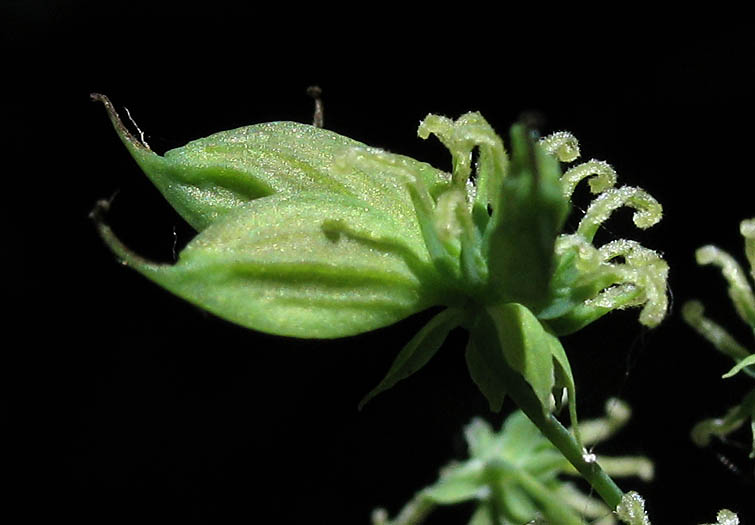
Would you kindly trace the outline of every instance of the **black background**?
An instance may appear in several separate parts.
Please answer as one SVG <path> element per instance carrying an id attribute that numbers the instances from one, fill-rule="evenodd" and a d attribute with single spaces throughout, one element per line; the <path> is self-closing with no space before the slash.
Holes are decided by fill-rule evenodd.
<path id="1" fill-rule="evenodd" d="M 691 444 L 688 431 L 697 420 L 721 414 L 752 386 L 744 376 L 724 381 L 718 377 L 731 366 L 679 320 L 680 304 L 700 296 L 714 316 L 750 346 L 753 341 L 730 307 L 720 274 L 694 264 L 694 248 L 714 241 L 744 261 L 738 221 L 753 215 L 751 84 L 753 41 L 746 25 L 632 20 L 617 12 L 596 23 L 544 23 L 538 13 L 494 17 L 482 9 L 415 15 L 398 8 L 290 6 L 229 10 L 219 4 L 175 10 L 81 2 L 16 2 L 3 7 L 6 84 L 6 177 L 7 243 L 21 247 L 20 258 L 9 252 L 13 330 L 21 328 L 24 337 L 8 339 L 7 354 L 24 358 L 24 367 L 9 366 L 11 390 L 12 435 L 24 443 L 7 451 L 24 468 L 16 486 L 33 499 L 26 512 L 46 511 L 84 523 L 109 523 L 147 519 L 179 522 L 368 523 L 371 508 L 384 505 L 393 513 L 447 461 L 465 456 L 462 426 L 480 414 L 498 426 L 505 414 L 491 414 L 468 376 L 463 357 L 464 333 L 455 333 L 428 367 L 357 412 L 357 401 L 380 380 L 399 348 L 432 312 L 426 312 L 376 332 L 337 341 L 299 341 L 253 333 L 208 315 L 177 299 L 117 263 L 98 238 L 87 215 L 97 199 L 114 197 L 108 221 L 126 244 L 152 259 L 169 261 L 194 234 L 167 205 L 125 151 L 90 92 L 106 93 L 122 111 L 125 105 L 158 153 L 219 130 L 272 120 L 311 121 L 312 103 L 304 90 L 313 83 L 323 87 L 327 129 L 449 169 L 449 158 L 437 141 L 416 138 L 416 125 L 429 111 L 453 117 L 479 109 L 502 135 L 524 110 L 541 113 L 544 133 L 567 128 L 580 138 L 584 157 L 610 161 L 623 183 L 642 186 L 665 205 L 665 220 L 649 232 L 634 231 L 625 212 L 618 213 L 600 234 L 603 241 L 628 235 L 663 253 L 671 266 L 672 313 L 655 331 L 641 329 L 634 312 L 617 312 L 564 341 L 576 376 L 582 417 L 600 416 L 605 398 L 619 395 L 635 408 L 631 425 L 597 452 L 648 455 L 656 460 L 656 481 L 618 480 L 621 487 L 645 494 L 654 524 L 712 522 L 719 507 L 738 509 L 745 524 L 755 521 L 753 462 L 746 457 L 750 436 L 745 430 L 704 450 Z M 426 523 L 464 523 L 470 508 L 439 509 Z M 575 197 L 582 208 L 590 202 L 584 190 Z"/>

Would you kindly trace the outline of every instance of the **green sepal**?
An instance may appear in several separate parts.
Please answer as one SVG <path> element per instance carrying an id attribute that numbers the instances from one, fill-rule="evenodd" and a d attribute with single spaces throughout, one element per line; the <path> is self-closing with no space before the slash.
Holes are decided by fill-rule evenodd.
<path id="1" fill-rule="evenodd" d="M 493 436 L 503 443 L 499 455 L 507 459 L 518 467 L 541 479 L 551 478 L 569 466 L 568 460 L 559 452 L 552 445 L 523 412 L 515 411 L 504 422 L 499 435 Z M 505 435 L 505 439 L 500 438 Z"/>
<path id="2" fill-rule="evenodd" d="M 473 329 L 466 348 L 465 357 L 467 365 L 471 378 L 488 401 L 490 410 L 494 412 L 500 412 L 506 396 L 506 383 L 505 378 L 506 374 L 511 372 L 506 364 L 502 354 L 495 343 L 489 343 L 486 337 L 491 331 L 488 326 L 482 327 L 478 323 Z"/>
<path id="3" fill-rule="evenodd" d="M 353 198 L 333 194 L 304 193 L 296 195 L 277 194 L 249 202 L 206 228 L 185 247 L 175 265 L 161 265 L 144 260 L 121 244 L 106 225 L 98 224 L 103 238 L 125 263 L 177 295 L 221 317 L 246 327 L 272 334 L 306 338 L 331 338 L 352 335 L 389 325 L 430 306 L 454 299 L 444 295 L 444 288 L 423 246 L 408 242 L 404 228 L 392 216 L 384 214 Z"/>
<path id="4" fill-rule="evenodd" d="M 563 193 L 559 179 L 561 174 L 558 160 L 547 154 L 533 139 L 525 125 L 516 125 L 511 128 L 511 144 L 512 158 L 508 174 L 501 183 L 498 202 L 493 205 L 493 212 L 484 240 L 490 277 L 494 287 L 503 293 L 502 302 L 515 302 L 523 304 L 536 311 L 546 303 L 549 293 L 549 284 L 553 270 L 553 253 L 555 240 L 563 225 L 569 210 L 569 204 Z"/>
<path id="5" fill-rule="evenodd" d="M 521 410 L 517 410 L 507 417 L 503 424 L 499 433 L 495 437 L 503 442 L 500 451 L 497 451 L 497 455 L 503 457 L 521 467 L 527 464 L 527 461 L 533 457 L 538 449 L 544 444 L 549 443 L 539 430 Z"/>
<path id="6" fill-rule="evenodd" d="M 505 358 L 507 364 L 515 371 L 519 373 L 532 388 L 535 394 L 541 403 L 544 413 L 549 413 L 551 396 L 555 383 L 552 348 L 550 339 L 554 336 L 547 333 L 532 312 L 522 304 L 511 303 L 489 307 L 487 311 L 493 322 L 495 329 L 496 341 Z"/>
<path id="7" fill-rule="evenodd" d="M 294 122 L 273 122 L 242 127 L 217 133 L 171 150 L 160 156 L 128 132 L 108 99 L 102 95 L 93 95 L 94 99 L 104 102 L 117 133 L 134 159 L 175 210 L 196 230 L 201 231 L 227 213 L 246 202 L 276 193 L 323 192 L 352 196 L 367 202 L 373 207 L 405 219 L 411 233 L 415 230 L 412 203 L 405 186 L 407 181 L 390 170 L 365 170 L 349 164 L 345 157 L 350 150 L 367 148 L 364 144 L 325 129 Z M 448 176 L 426 164 L 406 157 L 396 156 L 433 191 L 436 186 L 447 183 Z"/>
<path id="8" fill-rule="evenodd" d="M 490 424 L 482 418 L 476 417 L 469 424 L 464 427 L 464 436 L 467 443 L 468 451 L 471 458 L 484 459 L 491 457 L 497 457 L 501 452 L 501 448 L 504 442 L 493 430 Z"/>
<path id="9" fill-rule="evenodd" d="M 398 382 L 410 376 L 426 365 L 442 345 L 450 331 L 460 325 L 464 315 L 459 309 L 448 308 L 436 315 L 409 341 L 399 353 L 392 364 L 387 374 L 379 384 L 363 398 L 359 405 L 359 410 L 369 401 L 380 393 L 391 388 Z"/>
<path id="10" fill-rule="evenodd" d="M 444 468 L 438 481 L 422 491 L 424 497 L 439 505 L 448 505 L 461 503 L 465 501 L 479 499 L 484 493 L 485 487 L 483 464 L 471 462 L 465 462 Z"/>
<path id="11" fill-rule="evenodd" d="M 506 393 L 506 378 L 513 373 L 520 374 L 531 387 L 540 403 L 544 414 L 550 413 L 551 407 L 551 396 L 555 383 L 553 356 L 552 335 L 548 334 L 532 312 L 520 304 L 509 303 L 490 307 L 479 315 L 471 330 L 471 336 L 466 355 L 468 367 L 473 380 L 478 386 L 489 402 L 491 410 L 499 412 Z"/>

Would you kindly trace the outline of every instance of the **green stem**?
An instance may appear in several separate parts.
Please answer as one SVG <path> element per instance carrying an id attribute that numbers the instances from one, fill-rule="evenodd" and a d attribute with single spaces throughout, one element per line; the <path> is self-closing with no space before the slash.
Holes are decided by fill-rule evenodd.
<path id="1" fill-rule="evenodd" d="M 505 370 L 507 393 L 518 406 L 587 481 L 610 508 L 615 509 L 621 501 L 623 492 L 596 462 L 585 460 L 585 452 L 571 433 L 551 414 L 544 414 L 541 403 L 531 388 L 520 375 L 507 366 Z"/>

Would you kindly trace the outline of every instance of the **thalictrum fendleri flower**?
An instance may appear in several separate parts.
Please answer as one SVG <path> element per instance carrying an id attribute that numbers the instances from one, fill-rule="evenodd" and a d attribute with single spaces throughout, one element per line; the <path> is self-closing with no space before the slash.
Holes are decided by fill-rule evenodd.
<path id="1" fill-rule="evenodd" d="M 616 173 L 607 163 L 593 160 L 561 170 L 580 155 L 577 140 L 564 131 L 542 138 L 522 123 L 510 129 L 508 147 L 479 113 L 468 113 L 455 120 L 430 114 L 419 124 L 419 137 L 436 136 L 452 154 L 450 174 L 408 157 L 373 148 L 320 127 L 289 122 L 271 122 L 220 132 L 159 155 L 127 131 L 106 96 L 92 95 L 105 104 L 116 131 L 135 160 L 180 215 L 199 232 L 172 264 L 158 264 L 145 260 L 123 245 L 102 219 L 102 213 L 94 213 L 102 237 L 123 262 L 171 292 L 219 316 L 252 329 L 278 335 L 305 338 L 333 338 L 358 334 L 391 324 L 433 306 L 445 306 L 402 349 L 382 382 L 366 396 L 364 402 L 420 369 L 437 352 L 450 331 L 459 326 L 471 332 L 465 355 L 470 375 L 496 411 L 508 392 L 541 429 L 550 424 L 556 399 L 568 398 L 571 421 L 576 430 L 575 388 L 569 361 L 558 337 L 576 331 L 614 309 L 641 306 L 640 323 L 655 327 L 665 315 L 667 265 L 659 255 L 634 241 L 619 239 L 597 247 L 593 243 L 596 232 L 615 210 L 625 205 L 635 209 L 634 223 L 642 229 L 653 225 L 661 219 L 661 205 L 641 188 L 616 186 Z M 573 190 L 582 179 L 587 179 L 595 196 L 574 233 L 563 233 Z M 569 461 L 583 463 L 585 472 L 590 469 L 575 451 Z M 617 504 L 616 491 L 608 499 Z"/>
<path id="2" fill-rule="evenodd" d="M 469 523 L 476 525 L 492 525 L 496 523 L 539 523 L 538 517 L 548 523 L 563 525 L 582 525 L 589 518 L 594 525 L 615 525 L 616 521 L 610 509 L 600 501 L 581 491 L 578 486 L 563 477 L 576 474 L 573 467 L 520 410 L 507 417 L 498 433 L 483 419 L 475 418 L 464 430 L 470 456 L 466 460 L 453 462 L 441 469 L 439 479 L 433 484 L 422 489 L 390 520 L 385 509 L 376 509 L 373 513 L 373 525 L 418 525 L 436 507 L 474 501 L 475 509 Z M 629 406 L 617 399 L 611 399 L 605 404 L 606 417 L 580 423 L 584 444 L 590 445 L 607 440 L 625 425 L 630 416 Z M 646 458 L 635 456 L 613 457 L 600 456 L 597 461 L 613 476 L 636 476 L 646 481 L 652 480 L 654 472 L 653 464 Z"/>

